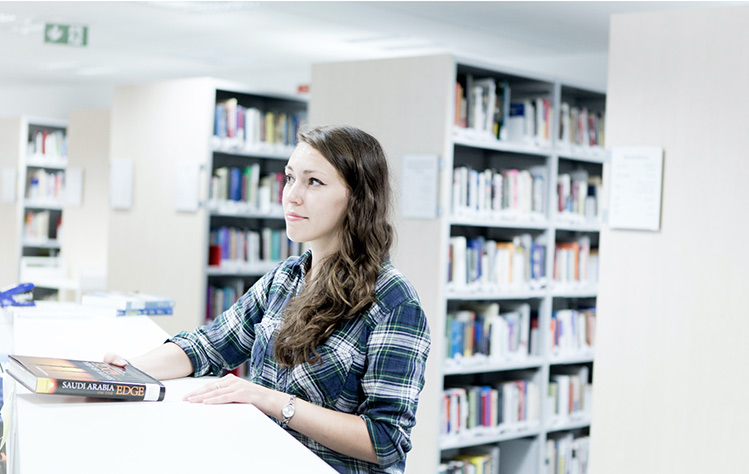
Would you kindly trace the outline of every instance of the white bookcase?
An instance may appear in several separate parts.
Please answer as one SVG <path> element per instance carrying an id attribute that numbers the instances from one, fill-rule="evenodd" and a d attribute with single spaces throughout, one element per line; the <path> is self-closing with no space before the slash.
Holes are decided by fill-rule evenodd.
<path id="1" fill-rule="evenodd" d="M 61 246 L 62 220 L 64 197 L 65 170 L 67 165 L 67 122 L 62 120 L 21 116 L 23 117 L 2 119 L 2 135 L 0 139 L 2 151 L 2 186 L 10 189 L 3 189 L 2 218 L 7 227 L 2 231 L 3 261 L 3 280 L 5 284 L 13 284 L 21 278 L 21 268 L 35 267 L 53 271 L 56 267 Z M 51 282 L 48 287 L 39 279 L 35 293 L 36 299 L 55 292 L 59 289 Z"/>
<path id="2" fill-rule="evenodd" d="M 561 141 L 559 115 L 562 103 L 594 113 L 604 112 L 605 92 L 500 67 L 461 60 L 449 55 L 432 56 L 368 61 L 321 64 L 313 66 L 310 117 L 311 124 L 347 123 L 365 129 L 381 140 L 391 161 L 396 189 L 400 195 L 402 156 L 413 154 L 434 154 L 440 158 L 439 211 L 435 219 L 397 218 L 397 247 L 393 253 L 394 264 L 415 284 L 430 322 L 432 346 L 413 439 L 414 445 L 407 464 L 408 472 L 438 472 L 439 462 L 477 446 L 498 445 L 500 449 L 500 473 L 548 473 L 547 447 L 556 442 L 560 450 L 571 450 L 571 438 L 589 434 L 590 406 L 569 416 L 556 416 L 547 395 L 553 382 L 568 383 L 575 377 L 591 382 L 594 349 L 570 350 L 575 340 L 564 339 L 562 353 L 553 349 L 552 321 L 570 323 L 570 311 L 595 306 L 597 284 L 573 279 L 554 279 L 556 244 L 582 242 L 597 250 L 600 216 L 597 208 L 586 216 L 581 203 L 572 212 L 558 210 L 558 180 L 601 177 L 608 153 L 601 147 L 579 146 Z M 538 327 L 528 342 L 536 352 L 519 357 L 477 357 L 448 360 L 452 341 L 447 332 L 448 315 L 477 303 L 498 303 L 501 314 L 520 305 L 528 305 Z M 469 76 L 475 80 L 490 78 L 497 84 L 509 84 L 511 103 L 540 99 L 550 106 L 548 137 L 521 138 L 515 129 L 507 141 L 455 125 L 460 102 L 456 100 L 456 79 Z M 450 246 L 454 236 L 508 242 L 524 234 L 546 246 L 543 273 L 533 284 L 505 285 L 498 283 L 456 285 L 447 281 L 451 271 Z M 444 429 L 443 391 L 449 387 L 493 385 L 516 380 L 530 381 L 538 388 L 535 397 L 537 419 L 502 426 L 446 435 Z M 536 213 L 507 211 L 461 212 L 454 209 L 453 181 L 455 169 L 463 166 L 477 170 L 532 170 L 545 178 L 537 189 L 543 206 Z M 556 269 L 574 277 L 574 271 L 569 266 Z M 564 254 L 565 261 L 575 255 L 573 249 Z M 585 193 L 585 188 L 578 183 L 576 193 Z"/>
<path id="3" fill-rule="evenodd" d="M 243 229 L 284 228 L 282 214 L 276 210 L 258 209 L 245 203 L 215 198 L 212 182 L 216 169 L 258 165 L 263 173 L 282 170 L 292 148 L 277 146 L 246 146 L 240 139 L 216 139 L 216 103 L 237 98 L 237 105 L 263 111 L 298 112 L 306 109 L 305 101 L 300 98 L 253 91 L 244 86 L 208 78 L 195 78 L 119 87 L 115 89 L 112 111 L 112 158 L 133 163 L 132 204 L 128 209 L 117 209 L 110 212 L 108 248 L 108 288 L 115 290 L 136 290 L 175 298 L 174 316 L 154 319 L 170 334 L 191 329 L 206 322 L 209 287 L 228 285 L 237 288 L 248 285 L 270 268 L 271 262 L 260 262 L 256 265 L 229 262 L 209 266 L 211 229 L 220 226 L 235 226 Z M 197 189 L 199 205 L 195 210 L 177 210 L 175 193 L 187 184 L 179 172 L 188 168 L 199 169 Z"/>
<path id="4" fill-rule="evenodd" d="M 306 120 L 307 102 L 301 98 L 274 94 L 263 94 L 235 89 L 217 89 L 214 133 L 212 138 L 211 175 L 207 205 L 209 220 L 209 258 L 205 273 L 207 280 L 206 318 L 211 319 L 223 312 L 257 280 L 289 255 L 299 254 L 301 248 L 290 243 L 285 233 L 285 224 L 281 202 L 284 167 L 295 147 L 297 130 Z"/>

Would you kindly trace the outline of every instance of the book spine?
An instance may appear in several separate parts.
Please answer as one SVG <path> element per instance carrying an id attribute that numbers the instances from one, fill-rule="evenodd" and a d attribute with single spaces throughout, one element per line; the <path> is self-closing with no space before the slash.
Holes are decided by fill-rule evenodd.
<path id="1" fill-rule="evenodd" d="M 165 387 L 154 384 L 140 383 L 126 383 L 110 381 L 83 381 L 47 378 L 39 378 L 33 392 L 38 393 L 83 396 L 140 401 L 162 401 L 165 395 Z"/>

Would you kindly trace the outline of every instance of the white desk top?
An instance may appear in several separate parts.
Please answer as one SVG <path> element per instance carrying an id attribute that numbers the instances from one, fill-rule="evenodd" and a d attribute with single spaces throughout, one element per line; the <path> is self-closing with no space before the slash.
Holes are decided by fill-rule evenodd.
<path id="1" fill-rule="evenodd" d="M 15 412 L 16 438 L 8 440 L 17 444 L 9 449 L 11 473 L 35 474 L 45 472 L 85 474 L 113 473 L 209 473 L 232 472 L 277 473 L 333 473 L 331 468 L 252 405 L 236 404 L 212 406 L 182 402 L 183 395 L 210 381 L 210 378 L 184 378 L 166 382 L 166 399 L 161 402 L 128 402 L 67 396 L 33 394 L 16 383 Z M 35 311 L 18 313 L 14 319 L 15 353 L 19 354 L 100 360 L 105 351 L 116 351 L 127 357 L 142 353 L 163 342 L 167 336 L 158 326 L 146 317 L 96 317 L 82 316 L 70 318 Z"/>

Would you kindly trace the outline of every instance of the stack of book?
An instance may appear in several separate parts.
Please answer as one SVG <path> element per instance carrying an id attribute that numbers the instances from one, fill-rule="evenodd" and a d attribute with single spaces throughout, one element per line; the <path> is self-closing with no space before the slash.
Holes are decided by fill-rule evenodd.
<path id="1" fill-rule="evenodd" d="M 134 315 L 172 315 L 175 303 L 174 299 L 148 294 L 136 292 L 108 291 L 98 291 L 84 294 L 81 299 L 82 305 L 109 309 L 114 310 L 117 316 Z"/>

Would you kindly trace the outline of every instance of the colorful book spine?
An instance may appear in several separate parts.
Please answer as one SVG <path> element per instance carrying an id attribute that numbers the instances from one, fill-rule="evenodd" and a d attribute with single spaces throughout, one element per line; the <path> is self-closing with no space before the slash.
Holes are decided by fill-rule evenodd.
<path id="1" fill-rule="evenodd" d="M 448 287 L 454 291 L 523 291 L 539 289 L 545 287 L 547 283 L 545 260 L 546 256 L 546 246 L 528 234 L 521 234 L 509 242 L 499 242 L 481 237 L 469 239 L 461 236 L 451 237 L 449 242 Z"/>
<path id="2" fill-rule="evenodd" d="M 296 145 L 296 137 L 299 130 L 307 120 L 305 112 L 287 112 L 279 110 L 262 110 L 256 107 L 247 107 L 240 104 L 238 98 L 230 98 L 216 103 L 214 123 L 214 138 L 218 149 L 233 149 L 251 151 L 256 149 L 261 150 L 285 150 Z"/>
<path id="3" fill-rule="evenodd" d="M 531 220 L 543 220 L 545 216 L 544 196 L 547 179 L 545 170 L 541 167 L 533 167 L 529 169 L 507 169 L 499 171 L 488 169 L 480 172 L 467 166 L 459 166 L 453 170 L 452 203 L 452 216 L 457 217 L 477 218 L 491 220 L 516 220 L 520 219 Z"/>
<path id="4" fill-rule="evenodd" d="M 528 428 L 540 421 L 540 393 L 538 385 L 528 380 L 512 380 L 502 382 L 496 385 L 466 386 L 450 387 L 443 392 L 441 420 L 441 433 L 443 437 L 486 435 L 496 434 L 506 430 Z"/>

